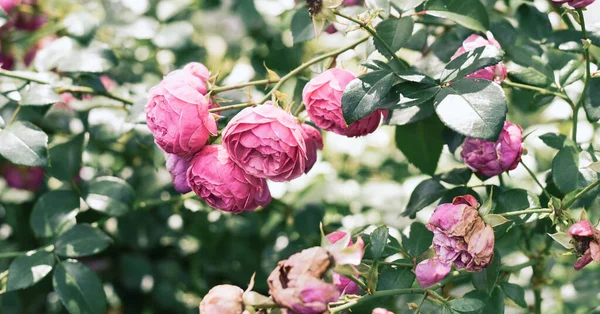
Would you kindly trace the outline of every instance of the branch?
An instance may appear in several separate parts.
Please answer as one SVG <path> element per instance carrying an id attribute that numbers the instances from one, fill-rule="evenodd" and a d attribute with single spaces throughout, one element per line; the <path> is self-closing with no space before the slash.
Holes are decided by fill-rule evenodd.
<path id="1" fill-rule="evenodd" d="M 566 100 L 568 97 L 562 93 L 530 85 L 513 82 L 506 80 L 505 80 L 501 83 L 504 85 L 519 88 L 531 90 L 536 91 L 543 94 L 547 94 L 556 96 Z"/>
<path id="2" fill-rule="evenodd" d="M 585 194 L 600 184 L 600 179 L 598 179 L 598 180 L 585 187 L 582 191 L 578 193 L 571 199 L 566 203 L 563 205 L 563 209 L 568 209 L 580 198 Z"/>
<path id="3" fill-rule="evenodd" d="M 219 87 L 215 87 L 211 89 L 213 95 L 214 94 L 218 94 L 218 93 L 227 91 L 231 90 L 240 89 L 246 87 L 260 85 L 268 85 L 272 83 L 277 83 L 281 79 L 273 79 L 271 80 L 267 79 L 263 79 L 265 80 L 250 81 L 252 82 L 243 83 L 235 85 Z"/>

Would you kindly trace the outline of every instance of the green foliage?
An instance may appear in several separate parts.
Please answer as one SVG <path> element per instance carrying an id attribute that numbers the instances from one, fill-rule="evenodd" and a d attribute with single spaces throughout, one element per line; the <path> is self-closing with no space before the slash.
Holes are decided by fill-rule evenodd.
<path id="1" fill-rule="evenodd" d="M 45 166 L 48 162 L 48 137 L 41 129 L 29 122 L 25 122 L 17 121 L 0 131 L 0 155 L 15 164 L 27 166 Z"/>

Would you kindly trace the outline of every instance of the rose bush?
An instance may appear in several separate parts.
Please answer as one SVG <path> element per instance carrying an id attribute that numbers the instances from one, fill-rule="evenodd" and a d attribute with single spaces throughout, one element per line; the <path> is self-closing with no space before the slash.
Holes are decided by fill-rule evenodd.
<path id="1" fill-rule="evenodd" d="M 600 31 L 597 1 L 487 1 L 473 0 L 379 1 L 328 0 L 150 1 L 0 0 L 0 313 L 224 313 L 248 314 L 423 313 L 586 313 L 596 311 L 600 257 L 600 156 L 598 149 Z"/>

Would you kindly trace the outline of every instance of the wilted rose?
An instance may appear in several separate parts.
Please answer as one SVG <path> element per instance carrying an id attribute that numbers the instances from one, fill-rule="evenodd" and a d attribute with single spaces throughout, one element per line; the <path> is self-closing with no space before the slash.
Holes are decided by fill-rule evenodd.
<path id="1" fill-rule="evenodd" d="M 347 125 L 343 117 L 341 105 L 342 96 L 344 89 L 355 77 L 354 73 L 342 69 L 334 68 L 326 71 L 315 77 L 306 84 L 303 91 L 303 101 L 306 106 L 307 112 L 312 122 L 322 129 L 350 137 L 355 137 L 367 135 L 375 131 L 379 125 L 383 111 L 377 110 L 366 117 L 351 124 Z"/>
<path id="2" fill-rule="evenodd" d="M 160 84 L 150 89 L 150 98 L 146 107 L 146 118 L 148 127 L 153 134 L 156 142 L 165 152 L 182 156 L 190 156 L 197 152 L 203 147 L 210 136 L 217 134 L 217 125 L 214 117 L 209 111 L 210 101 L 206 95 L 207 89 L 207 83 L 195 72 L 185 68 L 181 70 L 177 70 L 172 72 L 163 79 Z"/>
<path id="3" fill-rule="evenodd" d="M 195 193 L 207 202 L 207 204 L 214 208 L 237 214 L 247 211 L 253 211 L 259 206 L 266 206 L 271 200 L 270 192 L 265 180 L 248 174 L 229 158 L 228 152 L 220 145 L 208 145 L 193 157 L 187 173 L 188 184 Z"/>
<path id="4" fill-rule="evenodd" d="M 219 285 L 212 288 L 202 300 L 200 304 L 200 314 L 242 314 L 244 311 L 243 297 L 244 291 L 239 287 L 231 285 Z"/>
<path id="5" fill-rule="evenodd" d="M 305 172 L 308 160 L 303 128 L 293 115 L 278 107 L 267 103 L 256 107 L 245 108 L 232 118 L 224 130 L 222 140 L 224 146 L 229 153 L 233 161 L 249 174 L 279 182 L 292 180 L 300 176 Z"/>
<path id="6" fill-rule="evenodd" d="M 595 0 L 551 0 L 554 4 L 558 4 L 559 5 L 565 3 L 574 8 L 584 8 L 595 2 Z"/>
<path id="7" fill-rule="evenodd" d="M 303 139 L 304 137 L 306 147 L 307 161 L 305 167 L 304 173 L 308 173 L 312 168 L 316 162 L 317 158 L 317 150 L 323 150 L 323 139 L 321 134 L 318 130 L 311 126 L 306 124 L 302 124 L 301 126 L 304 132 Z"/>
<path id="8" fill-rule="evenodd" d="M 294 313 L 305 314 L 317 314 L 328 313 L 328 303 L 338 300 L 340 293 L 336 285 L 324 282 L 321 278 L 333 265 L 333 257 L 324 249 L 320 247 L 314 247 L 302 251 L 293 255 L 287 260 L 280 261 L 277 266 L 269 276 L 267 281 L 270 289 L 269 292 L 277 304 L 290 310 Z"/>
<path id="9" fill-rule="evenodd" d="M 523 152 L 522 139 L 522 128 L 516 124 L 506 121 L 498 140 L 494 142 L 486 140 L 473 138 L 467 138 L 463 144 L 461 155 L 464 163 L 474 171 L 488 177 L 498 175 L 506 171 L 514 169 L 518 166 Z"/>
<path id="10" fill-rule="evenodd" d="M 502 49 L 498 41 L 494 37 L 492 33 L 488 31 L 487 35 L 487 39 L 477 34 L 470 35 L 467 39 L 464 40 L 462 45 L 451 58 L 453 60 L 459 56 L 469 51 L 488 45 L 492 45 L 500 49 Z M 466 76 L 468 78 L 478 78 L 493 81 L 499 84 L 507 78 L 507 71 L 505 65 L 501 62 L 477 71 Z"/>
<path id="11" fill-rule="evenodd" d="M 580 270 L 588 264 L 593 261 L 600 263 L 600 230 L 593 227 L 589 220 L 582 220 L 572 225 L 566 233 L 573 238 L 576 252 L 580 257 L 573 267 L 577 270 Z"/>
<path id="12" fill-rule="evenodd" d="M 346 276 L 343 276 L 335 272 L 332 272 L 333 283 L 338 287 L 340 293 L 345 294 L 359 294 L 359 288 L 357 284 Z M 343 239 L 348 233 L 341 231 L 337 231 L 332 233 L 331 233 L 326 236 L 331 243 L 335 243 Z M 360 246 L 361 256 L 362 259 L 362 253 L 364 248 L 364 244 L 361 239 L 359 242 Z M 354 244 L 351 239 L 348 244 L 348 248 Z"/>
<path id="13" fill-rule="evenodd" d="M 444 278 L 443 274 L 449 272 L 450 265 L 454 263 L 457 268 L 464 268 L 471 272 L 477 272 L 488 266 L 493 260 L 495 239 L 492 227 L 484 222 L 476 209 L 480 206 L 472 195 L 455 197 L 451 204 L 442 204 L 437 206 L 426 227 L 434 233 L 433 246 L 437 256 L 432 259 L 421 262 L 417 268 L 417 279 L 427 285 L 433 284 Z M 436 270 L 432 274 L 430 270 Z"/>
<path id="14" fill-rule="evenodd" d="M 167 170 L 170 172 L 175 190 L 180 193 L 186 193 L 191 191 L 190 187 L 187 180 L 187 172 L 190 166 L 190 158 L 186 157 L 182 157 L 172 154 L 165 153 L 166 165 Z"/>

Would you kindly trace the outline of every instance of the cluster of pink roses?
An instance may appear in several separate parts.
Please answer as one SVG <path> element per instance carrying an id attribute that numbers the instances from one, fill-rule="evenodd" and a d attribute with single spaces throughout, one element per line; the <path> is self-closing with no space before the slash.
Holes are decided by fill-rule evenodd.
<path id="1" fill-rule="evenodd" d="M 337 301 L 342 294 L 357 294 L 359 290 L 357 285 L 352 280 L 331 271 L 335 265 L 359 265 L 363 255 L 364 244 L 360 236 L 354 245 L 349 236 L 346 232 L 335 232 L 326 236 L 332 246 L 329 250 L 322 247 L 313 247 L 292 255 L 286 260 L 281 260 L 268 277 L 269 293 L 275 303 L 289 313 L 308 314 L 320 314 L 328 312 L 328 303 Z M 211 289 L 200 304 L 200 314 L 240 314 L 245 313 L 244 292 L 239 287 L 228 285 L 220 285 Z M 344 252 L 332 245 L 336 243 L 341 244 L 341 248 L 350 247 L 352 253 Z M 324 280 L 331 277 L 331 282 Z"/>
<path id="2" fill-rule="evenodd" d="M 4 12 L 6 12 L 9 18 L 6 24 L 0 27 L 0 67 L 3 69 L 13 69 L 15 62 L 14 54 L 10 46 L 2 43 L 8 34 L 10 29 L 14 29 L 29 32 L 35 31 L 47 22 L 47 18 L 41 11 L 40 5 L 37 0 L 0 0 L 0 6 Z M 26 6 L 26 10 L 22 9 Z"/>
<path id="3" fill-rule="evenodd" d="M 415 269 L 417 279 L 422 286 L 428 287 L 438 282 L 448 275 L 453 264 L 460 269 L 464 268 L 471 272 L 478 272 L 490 264 L 493 258 L 495 241 L 492 227 L 484 222 L 477 210 L 479 205 L 474 197 L 470 195 L 455 197 L 451 204 L 441 204 L 437 206 L 427 225 L 428 229 L 434 233 L 433 244 L 436 255 L 432 258 L 420 262 Z"/>
<path id="4" fill-rule="evenodd" d="M 199 63 L 190 63 L 182 69 L 171 72 L 156 86 L 150 90 L 150 98 L 146 108 L 147 125 L 153 134 L 156 143 L 167 155 L 167 167 L 172 175 L 175 188 L 179 193 L 186 193 L 192 190 L 212 207 L 234 213 L 251 211 L 270 202 L 271 198 L 265 179 L 278 182 L 294 180 L 311 169 L 317 158 L 317 150 L 323 148 L 323 140 L 320 132 L 310 125 L 301 123 L 290 113 L 268 102 L 263 105 L 245 108 L 232 118 L 222 132 L 222 144 L 207 145 L 210 137 L 218 135 L 216 116 L 209 111 L 216 106 L 208 94 L 209 69 Z M 341 100 L 344 88 L 355 77 L 351 72 L 339 69 L 331 69 L 314 78 L 304 87 L 303 98 L 312 121 L 320 128 L 347 136 L 361 136 L 373 132 L 379 125 L 382 113 L 378 111 L 348 126 L 342 117 Z"/>

